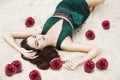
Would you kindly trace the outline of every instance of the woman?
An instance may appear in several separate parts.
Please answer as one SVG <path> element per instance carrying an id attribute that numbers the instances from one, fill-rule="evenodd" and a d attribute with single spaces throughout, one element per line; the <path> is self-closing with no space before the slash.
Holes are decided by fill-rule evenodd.
<path id="1" fill-rule="evenodd" d="M 37 30 L 28 30 L 19 32 L 5 33 L 5 38 L 8 43 L 17 50 L 25 57 L 29 59 L 34 59 L 38 57 L 38 56 L 35 51 L 39 50 L 43 50 L 45 47 L 50 46 L 51 46 L 58 49 L 59 50 L 63 49 L 62 50 L 74 52 L 83 52 L 88 53 L 88 55 L 81 58 L 79 57 L 71 59 L 72 60 L 65 61 L 65 68 L 70 69 L 68 70 L 73 70 L 78 67 L 78 65 L 82 64 L 83 63 L 87 60 L 94 58 L 100 51 L 98 48 L 92 46 L 84 45 L 77 43 L 73 42 L 71 37 L 74 29 L 75 29 L 81 26 L 84 21 L 86 20 L 89 15 L 92 10 L 93 12 L 94 7 L 99 4 L 105 1 L 103 0 L 62 0 L 58 5 L 56 8 L 54 15 L 47 20 L 43 27 Z M 15 39 L 17 39 L 20 38 L 24 39 L 21 44 L 21 47 L 20 47 L 16 44 Z M 27 51 L 30 50 L 34 50 L 34 52 L 32 51 Z"/>

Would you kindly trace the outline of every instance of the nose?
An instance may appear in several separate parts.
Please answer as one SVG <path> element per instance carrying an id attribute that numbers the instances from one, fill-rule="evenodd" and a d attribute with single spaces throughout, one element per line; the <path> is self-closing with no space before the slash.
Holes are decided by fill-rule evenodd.
<path id="1" fill-rule="evenodd" d="M 36 40 L 40 40 L 42 38 L 37 37 Z"/>
<path id="2" fill-rule="evenodd" d="M 43 38 L 41 36 L 37 36 L 36 38 L 37 40 L 41 40 Z"/>

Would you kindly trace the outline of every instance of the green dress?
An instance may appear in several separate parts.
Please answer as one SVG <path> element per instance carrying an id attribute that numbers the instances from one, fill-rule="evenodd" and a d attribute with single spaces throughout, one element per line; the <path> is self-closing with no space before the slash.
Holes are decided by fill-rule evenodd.
<path id="1" fill-rule="evenodd" d="M 48 19 L 44 25 L 42 32 L 42 34 L 46 34 L 51 27 L 58 21 L 62 19 L 63 19 L 62 29 L 59 36 L 57 41 L 56 48 L 60 50 L 61 48 L 61 44 L 64 39 L 68 36 L 72 36 L 73 30 L 81 26 L 84 21 L 86 20 L 90 13 L 90 11 L 88 5 L 85 0 L 62 0 L 58 5 L 56 8 L 54 15 L 55 14 L 63 14 L 67 16 L 70 20 L 70 21 L 69 23 L 66 19 L 58 17 L 53 17 L 53 16 Z"/>

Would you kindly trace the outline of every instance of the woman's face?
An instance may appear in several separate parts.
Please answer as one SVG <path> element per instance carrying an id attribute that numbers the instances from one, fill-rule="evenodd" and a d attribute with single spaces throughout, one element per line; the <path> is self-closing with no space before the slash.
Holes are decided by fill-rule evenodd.
<path id="1" fill-rule="evenodd" d="M 40 49 L 41 50 L 45 47 L 46 47 L 45 39 L 44 35 L 34 34 L 36 35 L 33 35 L 27 38 L 27 44 L 31 47 L 35 49 Z"/>

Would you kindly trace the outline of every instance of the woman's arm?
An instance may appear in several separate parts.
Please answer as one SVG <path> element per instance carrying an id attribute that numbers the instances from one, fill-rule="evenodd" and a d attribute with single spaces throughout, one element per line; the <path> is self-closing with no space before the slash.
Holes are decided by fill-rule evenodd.
<path id="1" fill-rule="evenodd" d="M 77 43 L 72 42 L 70 38 L 69 37 L 63 41 L 62 45 L 62 49 L 68 51 L 81 52 L 83 52 L 88 53 L 88 54 L 81 58 L 81 56 L 79 56 L 65 62 L 65 67 L 70 70 L 74 70 L 78 65 L 82 64 L 86 61 L 92 59 L 97 56 L 100 52 L 100 49 L 96 47 L 85 45 L 84 45 Z"/>
<path id="2" fill-rule="evenodd" d="M 104 2 L 106 0 L 86 0 L 89 6 L 90 7 L 94 7 Z"/>
<path id="3" fill-rule="evenodd" d="M 25 30 L 27 31 L 20 31 L 8 33 L 4 33 L 4 38 L 8 44 L 12 46 L 14 48 L 21 53 L 26 57 L 31 58 L 34 57 L 35 53 L 33 54 L 29 54 L 29 55 L 26 53 L 30 53 L 28 51 L 22 48 L 16 43 L 15 39 L 21 39 L 34 34 L 37 33 L 41 33 L 41 29 L 36 30 L 30 29 Z M 32 56 L 33 57 L 31 57 L 31 56 Z"/>
<path id="4" fill-rule="evenodd" d="M 93 46 L 86 45 L 73 42 L 71 39 L 71 37 L 67 37 L 63 42 L 62 41 L 61 48 L 66 51 L 75 52 L 83 52 L 88 53 L 92 48 L 93 50 Z"/>
<path id="5" fill-rule="evenodd" d="M 37 29 L 35 29 L 31 28 L 19 31 L 7 33 L 7 34 L 11 35 L 14 39 L 23 39 L 31 35 L 36 34 L 41 34 L 42 28 L 41 27 Z"/>
<path id="6" fill-rule="evenodd" d="M 20 48 L 17 44 L 13 36 L 7 33 L 4 33 L 4 38 L 6 42 L 18 51 L 20 52 Z"/>
<path id="7" fill-rule="evenodd" d="M 83 56 L 84 57 L 79 56 L 71 59 L 67 61 L 65 61 L 64 67 L 69 70 L 73 70 L 77 68 L 78 66 L 82 64 L 88 60 L 95 58 L 100 52 L 100 49 L 98 48 L 94 48 L 90 49 L 90 50 L 87 55 Z"/>
<path id="8" fill-rule="evenodd" d="M 4 38 L 8 44 L 12 46 L 14 48 L 19 52 L 25 56 L 26 58 L 33 59 L 37 57 L 38 56 L 35 56 L 36 53 L 35 52 L 31 52 L 26 50 L 23 48 L 22 48 L 18 45 L 17 44 L 15 40 L 10 34 L 4 33 Z"/>
<path id="9" fill-rule="evenodd" d="M 24 30 L 20 31 L 12 32 L 8 33 L 4 33 L 4 39 L 13 47 L 18 50 L 19 50 L 20 47 L 18 46 L 15 40 L 16 39 L 23 39 L 27 37 L 28 36 L 32 35 L 36 33 L 41 33 L 41 28 L 37 30 L 33 29 L 27 29 L 23 31 Z"/>

